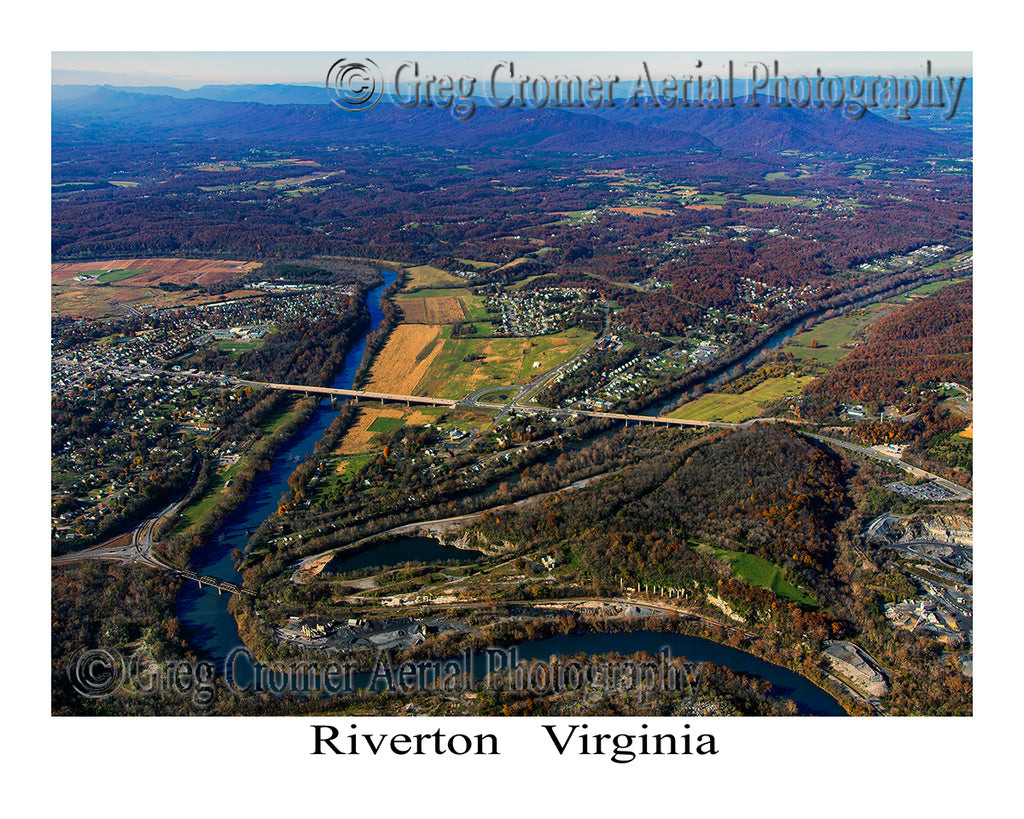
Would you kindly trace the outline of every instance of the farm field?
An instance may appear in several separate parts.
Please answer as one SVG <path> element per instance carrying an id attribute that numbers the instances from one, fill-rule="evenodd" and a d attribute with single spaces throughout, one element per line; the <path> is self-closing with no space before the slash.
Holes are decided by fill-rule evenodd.
<path id="1" fill-rule="evenodd" d="M 761 194 L 747 194 L 743 197 L 746 202 L 754 204 L 775 204 L 799 206 L 804 205 L 813 207 L 820 204 L 819 200 L 793 196 Z"/>
<path id="2" fill-rule="evenodd" d="M 413 395 L 418 383 L 424 376 L 443 346 L 439 341 L 441 327 L 436 325 L 400 324 L 391 332 L 384 347 L 377 356 L 370 370 L 370 376 L 365 389 L 372 392 L 382 392 L 405 395 Z"/>
<path id="3" fill-rule="evenodd" d="M 201 291 L 185 291 L 169 292 L 153 287 L 135 287 L 133 281 L 127 280 L 122 284 L 101 287 L 94 284 L 55 285 L 51 289 L 51 312 L 55 315 L 89 318 L 100 318 L 116 316 L 119 312 L 115 304 L 122 304 L 145 311 L 149 308 L 161 308 L 179 305 L 194 306 L 212 302 L 244 298 L 265 298 L 249 290 L 238 290 L 219 295 L 211 295 Z"/>
<path id="4" fill-rule="evenodd" d="M 188 259 L 157 258 L 153 259 L 116 259 L 101 261 L 51 264 L 51 310 L 52 314 L 86 318 L 101 318 L 119 315 L 117 303 L 140 309 L 169 307 L 180 304 L 192 305 L 238 297 L 253 298 L 253 291 L 240 291 L 214 296 L 196 290 L 166 291 L 159 288 L 160 283 L 172 283 L 183 287 L 193 283 L 204 285 L 214 284 L 259 267 L 259 262 Z M 78 276 L 88 276 L 89 280 L 75 281 Z"/>
<path id="5" fill-rule="evenodd" d="M 380 405 L 364 402 L 360 404 L 359 415 L 331 453 L 331 457 L 340 458 L 336 471 L 340 473 L 347 469 L 346 461 L 361 456 L 365 456 L 379 448 L 377 441 L 380 434 L 386 433 L 405 425 L 420 426 L 431 424 L 446 429 L 450 427 L 466 430 L 474 426 L 481 427 L 491 419 L 489 415 L 448 410 L 442 407 L 409 407 L 390 405 Z"/>
<path id="6" fill-rule="evenodd" d="M 418 289 L 437 287 L 464 286 L 465 280 L 455 275 L 428 265 L 407 268 L 406 272 L 409 276 L 409 280 L 406 284 L 404 289 L 406 292 Z"/>
<path id="7" fill-rule="evenodd" d="M 761 415 L 763 406 L 787 395 L 798 395 L 806 384 L 813 380 L 812 376 L 798 376 L 790 375 L 780 378 L 771 378 L 744 392 L 736 394 L 724 393 L 710 393 L 686 404 L 680 408 L 669 413 L 670 417 L 707 421 L 720 421 L 730 423 L 737 423 Z"/>
<path id="8" fill-rule="evenodd" d="M 51 265 L 51 285 L 78 284 L 89 286 L 89 282 L 79 283 L 74 281 L 75 276 L 112 272 L 127 273 L 131 270 L 132 286 L 156 285 L 163 282 L 186 285 L 194 282 L 201 285 L 209 285 L 260 267 L 262 263 L 256 262 L 193 259 L 156 258 L 152 259 L 116 259 L 105 261 L 55 263 Z M 116 282 L 121 277 L 101 278 L 100 281 Z"/>
<path id="9" fill-rule="evenodd" d="M 406 423 L 407 414 L 404 409 L 391 406 L 368 406 L 360 411 L 358 417 L 343 436 L 334 451 L 338 455 L 346 456 L 364 453 L 372 448 L 372 442 L 379 432 L 388 430 L 381 427 L 393 429 Z"/>
<path id="10" fill-rule="evenodd" d="M 431 355 L 431 364 L 415 387 L 415 394 L 425 394 L 438 397 L 458 399 L 484 387 L 526 383 L 534 377 L 570 359 L 594 339 L 594 335 L 578 328 L 573 328 L 557 334 L 532 338 L 444 339 L 439 355 Z"/>
<path id="11" fill-rule="evenodd" d="M 453 297 L 445 297 L 423 298 L 409 297 L 397 300 L 403 311 L 403 322 L 410 324 L 428 324 L 433 325 L 448 324 L 465 320 L 466 316 L 460 299 Z"/>
<path id="12" fill-rule="evenodd" d="M 727 561 L 737 577 L 753 585 L 769 591 L 796 602 L 809 605 L 818 605 L 816 601 L 800 589 L 785 579 L 783 570 L 778 566 L 758 556 L 742 552 L 713 547 L 700 544 L 699 548 Z"/>
<path id="13" fill-rule="evenodd" d="M 834 365 L 848 353 L 855 338 L 871 324 L 893 309 L 894 304 L 882 302 L 829 319 L 792 338 L 788 344 L 781 348 L 780 352 L 792 354 L 798 360 L 812 359 L 828 366 Z"/>
<path id="14" fill-rule="evenodd" d="M 920 298 L 931 295 L 948 286 L 966 281 L 966 278 L 952 278 L 954 279 L 943 280 L 926 284 L 907 292 L 893 301 L 898 301 L 905 302 L 913 298 Z"/>
<path id="15" fill-rule="evenodd" d="M 630 215 L 655 216 L 668 215 L 673 215 L 674 211 L 648 206 L 625 206 L 623 207 L 611 207 L 607 209 L 611 212 L 622 213 Z"/>

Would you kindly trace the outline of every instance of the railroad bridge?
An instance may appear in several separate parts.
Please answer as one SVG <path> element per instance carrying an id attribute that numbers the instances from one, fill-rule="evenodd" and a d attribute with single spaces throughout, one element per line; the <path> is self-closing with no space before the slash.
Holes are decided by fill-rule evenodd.
<path id="1" fill-rule="evenodd" d="M 235 583 L 211 576 L 207 575 L 200 575 L 194 572 L 187 570 L 176 570 L 177 574 L 189 580 L 193 580 L 197 582 L 201 590 L 204 585 L 217 588 L 219 595 L 226 592 L 242 596 L 256 597 L 256 591 L 246 588 Z"/>

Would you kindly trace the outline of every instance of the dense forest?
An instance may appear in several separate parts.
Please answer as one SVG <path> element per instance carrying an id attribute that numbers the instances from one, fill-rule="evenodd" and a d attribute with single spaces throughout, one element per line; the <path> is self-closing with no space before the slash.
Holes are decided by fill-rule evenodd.
<path id="1" fill-rule="evenodd" d="M 835 522 L 847 510 L 841 467 L 834 457 L 785 426 L 751 428 L 717 434 L 695 444 L 665 433 L 664 450 L 645 440 L 651 457 L 583 491 L 511 514 L 487 515 L 477 529 L 489 541 L 507 540 L 555 549 L 567 560 L 578 560 L 598 581 L 617 587 L 622 576 L 629 580 L 658 577 L 677 580 L 717 581 L 721 574 L 714 561 L 687 545 L 691 539 L 740 548 L 769 559 L 818 584 L 831 564 Z"/>
<path id="2" fill-rule="evenodd" d="M 818 408 L 827 412 L 841 402 L 858 403 L 878 408 L 890 405 L 905 408 L 917 405 L 924 387 L 942 382 L 956 382 L 968 387 L 972 384 L 972 356 L 973 316 L 972 283 L 968 281 L 946 287 L 929 298 L 918 300 L 878 321 L 871 329 L 865 341 L 819 379 L 806 387 L 805 395 L 809 401 L 808 410 Z"/>
<path id="3" fill-rule="evenodd" d="M 55 143 L 52 250 L 55 259 L 187 254 L 288 260 L 298 270 L 314 255 L 347 256 L 435 266 L 474 275 L 476 284 L 545 273 L 549 285 L 575 283 L 602 287 L 626 309 L 620 318 L 635 331 L 682 335 L 707 308 L 746 312 L 754 321 L 770 323 L 788 317 L 794 306 L 746 300 L 742 280 L 751 277 L 782 298 L 817 304 L 892 271 L 850 271 L 858 266 L 939 242 L 954 252 L 966 247 L 972 226 L 970 178 L 919 170 L 912 180 L 904 167 L 880 168 L 868 179 L 854 178 L 850 162 L 819 163 L 810 177 L 765 180 L 786 172 L 796 160 L 782 157 L 742 162 L 727 154 L 693 154 L 670 163 L 663 158 L 620 156 L 614 158 L 526 156 L 514 151 L 412 151 L 368 146 L 347 150 L 303 143 L 268 152 L 226 141 L 211 154 L 210 145 L 156 142 L 145 159 L 99 140 L 82 160 L 80 144 Z M 630 285 L 653 277 L 664 290 L 641 292 Z M 496 263 L 493 271 L 467 270 L 465 259 Z M 651 216 L 632 213 L 632 206 L 657 206 Z M 97 180 L 129 178 L 133 186 L 114 186 Z"/>

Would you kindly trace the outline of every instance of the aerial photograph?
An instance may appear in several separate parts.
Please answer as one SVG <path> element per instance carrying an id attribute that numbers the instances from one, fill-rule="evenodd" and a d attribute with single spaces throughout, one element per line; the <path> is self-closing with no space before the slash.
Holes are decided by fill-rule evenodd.
<path id="1" fill-rule="evenodd" d="M 973 715 L 973 74 L 971 52 L 148 52 L 52 52 L 50 95 L 50 708 L 52 716 L 288 716 L 354 727 L 358 718 L 542 717 L 557 753 L 609 754 L 586 731 L 585 718 L 681 718 L 670 742 L 634 744 L 628 754 L 716 754 L 706 717 L 864 717 Z M 370 738 L 318 725 L 314 753 L 356 754 Z M 451 735 L 448 753 L 490 754 L 489 734 Z"/>

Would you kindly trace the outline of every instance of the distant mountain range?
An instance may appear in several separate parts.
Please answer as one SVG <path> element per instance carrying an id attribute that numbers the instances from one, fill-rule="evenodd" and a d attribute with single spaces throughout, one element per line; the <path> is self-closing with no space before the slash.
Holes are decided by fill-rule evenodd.
<path id="1" fill-rule="evenodd" d="M 859 120 L 849 120 L 839 110 L 747 107 L 738 99 L 736 108 L 632 108 L 622 105 L 599 109 L 497 109 L 478 99 L 473 117 L 460 121 L 441 108 L 405 110 L 384 99 L 369 111 L 347 113 L 331 103 L 323 86 L 245 85 L 206 86 L 188 91 L 164 87 L 62 86 L 52 86 L 52 126 L 54 139 L 193 139 L 258 140 L 265 143 L 342 142 L 349 144 L 383 144 L 408 147 L 509 148 L 556 152 L 603 153 L 607 152 L 658 153 L 699 150 L 774 153 L 787 150 L 863 155 L 930 154 L 970 155 L 970 131 L 941 131 L 894 122 L 868 112 Z"/>

